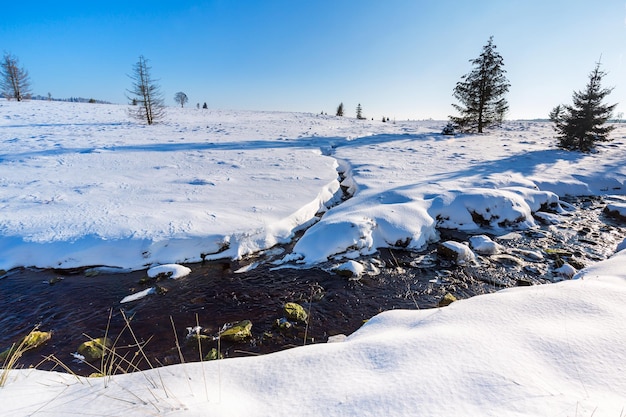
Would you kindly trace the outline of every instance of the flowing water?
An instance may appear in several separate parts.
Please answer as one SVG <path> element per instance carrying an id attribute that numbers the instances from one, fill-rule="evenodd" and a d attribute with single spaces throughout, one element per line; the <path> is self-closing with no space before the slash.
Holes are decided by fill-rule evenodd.
<path id="1" fill-rule="evenodd" d="M 45 345 L 25 353 L 18 363 L 20 367 L 35 366 L 39 369 L 60 369 L 59 361 L 78 374 L 88 375 L 101 367 L 101 363 L 87 363 L 76 360 L 72 355 L 83 341 L 107 335 L 115 342 L 116 362 L 125 370 L 141 369 L 184 361 L 196 361 L 214 347 L 225 357 L 247 356 L 274 352 L 301 345 L 326 342 L 330 336 L 355 332 L 367 319 L 384 310 L 435 308 L 447 292 L 460 299 L 513 286 L 545 284 L 563 279 L 556 271 L 563 261 L 580 268 L 610 257 L 626 235 L 625 224 L 604 214 L 602 210 L 611 197 L 574 200 L 565 215 L 558 215 L 558 223 L 550 224 L 550 215 L 539 228 L 509 233 L 483 230 L 503 247 L 499 255 L 479 257 L 475 264 L 459 265 L 439 258 L 436 243 L 419 252 L 383 250 L 365 261 L 378 267 L 380 273 L 355 280 L 318 268 L 307 269 L 275 268 L 271 261 L 285 255 L 279 247 L 254 259 L 188 265 L 193 273 L 181 279 L 146 280 L 146 271 L 114 273 L 103 270 L 96 274 L 89 270 L 66 271 L 18 269 L 9 272 L 0 279 L 0 352 L 17 342 L 36 326 L 42 331 L 52 331 L 53 336 Z M 225 324 L 249 319 L 253 324 L 252 337 L 240 342 L 228 342 L 214 338 Z M 308 323 L 292 322 L 288 329 L 276 326 L 284 316 L 283 307 L 286 302 L 298 302 L 309 314 Z M 159 291 L 137 301 L 119 304 L 125 296 L 151 287 L 158 287 Z M 468 235 L 454 231 L 440 230 L 442 240 L 468 241 Z M 188 328 L 201 326 L 200 335 L 209 336 L 200 343 L 188 337 Z M 240 267 L 259 261 L 258 267 L 237 273 Z"/>

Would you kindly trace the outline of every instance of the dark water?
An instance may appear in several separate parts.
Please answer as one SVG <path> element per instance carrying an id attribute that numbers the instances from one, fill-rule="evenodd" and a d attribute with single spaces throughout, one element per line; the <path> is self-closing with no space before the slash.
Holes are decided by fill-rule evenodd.
<path id="1" fill-rule="evenodd" d="M 76 373 L 85 375 L 94 371 L 92 366 L 77 361 L 71 356 L 81 342 L 108 334 L 115 342 L 116 354 L 125 357 L 139 369 L 180 362 L 177 338 L 185 361 L 196 361 L 214 346 L 226 357 L 244 356 L 268 353 L 306 344 L 326 342 L 330 335 L 354 333 L 367 319 L 382 311 L 392 309 L 433 308 L 448 291 L 460 299 L 517 285 L 537 285 L 561 279 L 553 272 L 564 260 L 582 267 L 607 258 L 626 235 L 624 224 L 603 214 L 604 199 L 575 200 L 576 208 L 558 224 L 520 232 L 516 238 L 498 240 L 508 257 L 481 257 L 477 265 L 459 266 L 438 258 L 435 244 L 418 253 L 390 250 L 380 251 L 373 259 L 382 266 L 380 274 L 353 280 L 320 269 L 272 269 L 268 263 L 244 273 L 234 273 L 246 262 L 211 262 L 188 265 L 193 271 L 189 276 L 177 280 L 167 279 L 143 281 L 147 276 L 145 271 L 120 274 L 102 272 L 93 276 L 84 270 L 64 271 L 22 269 L 11 271 L 0 280 L 0 350 L 8 348 L 36 326 L 41 330 L 54 332 L 52 339 L 42 347 L 25 353 L 18 366 L 60 370 L 57 361 L 44 359 L 52 354 Z M 202 335 L 215 336 L 223 325 L 248 319 L 253 323 L 252 338 L 238 344 L 208 339 L 199 348 L 197 343 L 186 341 L 187 327 L 202 326 Z M 309 324 L 295 323 L 289 330 L 279 330 L 274 323 L 283 316 L 283 304 L 298 301 L 310 314 Z M 165 293 L 150 295 L 138 301 L 120 304 L 124 296 L 158 285 Z M 468 236 L 458 232 L 441 230 L 442 239 L 466 240 Z M 543 260 L 528 260 L 519 254 L 526 249 L 544 253 Z M 561 255 L 554 255 L 549 249 L 562 249 Z M 142 345 L 142 352 L 137 347 L 137 341 Z"/>

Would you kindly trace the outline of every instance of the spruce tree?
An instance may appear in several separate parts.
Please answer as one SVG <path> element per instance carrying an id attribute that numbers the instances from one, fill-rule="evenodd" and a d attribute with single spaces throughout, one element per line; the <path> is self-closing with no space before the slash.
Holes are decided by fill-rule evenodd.
<path id="1" fill-rule="evenodd" d="M 455 87 L 453 95 L 462 104 L 453 104 L 454 108 L 459 112 L 460 116 L 450 116 L 451 122 L 460 130 L 464 132 L 473 132 L 484 133 L 482 129 L 501 123 L 508 109 L 508 104 L 504 96 L 508 92 L 510 85 L 505 75 L 503 58 L 496 50 L 496 45 L 493 44 L 493 36 L 491 36 L 479 57 L 470 61 L 474 67 L 472 71 L 462 77 Z"/>
<path id="2" fill-rule="evenodd" d="M 364 118 L 362 114 L 362 107 L 360 103 L 357 106 L 356 111 L 356 115 L 357 119 L 361 120 L 364 119 Z"/>
<path id="3" fill-rule="evenodd" d="M 337 108 L 336 112 L 336 116 L 344 116 L 344 106 L 342 102 L 341 102 Z"/>
<path id="4" fill-rule="evenodd" d="M 558 133 L 559 147 L 569 150 L 577 150 L 583 152 L 590 152 L 595 147 L 595 142 L 610 141 L 608 135 L 615 127 L 604 125 L 612 116 L 612 112 L 617 104 L 608 105 L 602 103 L 605 97 L 612 92 L 612 88 L 601 88 L 601 80 L 606 74 L 600 70 L 600 63 L 597 63 L 595 68 L 589 75 L 589 81 L 584 91 L 573 92 L 573 105 L 558 105 L 550 112 L 550 118 L 555 124 L 555 129 Z"/>

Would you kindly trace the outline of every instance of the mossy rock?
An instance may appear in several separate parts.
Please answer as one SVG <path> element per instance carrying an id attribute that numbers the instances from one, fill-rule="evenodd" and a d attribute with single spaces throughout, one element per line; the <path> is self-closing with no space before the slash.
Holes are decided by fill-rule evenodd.
<path id="1" fill-rule="evenodd" d="M 34 330 L 24 337 L 20 343 L 11 347 L 0 353 L 0 365 L 6 362 L 12 356 L 16 353 L 20 351 L 24 351 L 32 349 L 38 347 L 42 345 L 49 340 L 52 336 L 52 332 L 46 332 L 38 331 Z"/>
<path id="2" fill-rule="evenodd" d="M 446 293 L 443 298 L 439 301 L 438 305 L 439 307 L 443 307 L 447 306 L 456 301 L 457 301 L 457 298 L 453 295 L 449 293 Z"/>
<path id="3" fill-rule="evenodd" d="M 224 357 L 216 348 L 212 348 L 207 354 L 204 358 L 204 361 L 208 361 L 220 359 L 223 359 Z"/>
<path id="4" fill-rule="evenodd" d="M 103 357 L 105 352 L 105 348 L 108 349 L 112 347 L 112 343 L 110 339 L 106 338 L 98 338 L 83 343 L 78 347 L 77 351 L 80 355 L 84 356 L 86 361 L 90 362 L 99 359 Z"/>
<path id="5" fill-rule="evenodd" d="M 250 320 L 244 320 L 237 323 L 225 330 L 220 334 L 220 338 L 225 341 L 238 342 L 242 341 L 248 338 L 252 337 L 251 328 L 252 330 L 252 324 Z"/>
<path id="6" fill-rule="evenodd" d="M 187 344 L 192 347 L 197 347 L 199 342 L 202 346 L 203 346 L 211 342 L 215 339 L 211 336 L 210 336 L 203 334 L 193 333 L 187 337 Z"/>
<path id="7" fill-rule="evenodd" d="M 558 258 L 559 257 L 569 257 L 573 255 L 571 252 L 563 249 L 557 248 L 547 248 L 544 250 L 547 255 Z"/>
<path id="8" fill-rule="evenodd" d="M 22 344 L 30 349 L 37 347 L 48 341 L 52 336 L 51 332 L 31 331 L 23 340 Z"/>
<path id="9" fill-rule="evenodd" d="M 292 320 L 299 322 L 306 322 L 308 316 L 305 310 L 302 306 L 298 304 L 293 302 L 289 302 L 284 305 L 284 312 L 287 319 Z"/>

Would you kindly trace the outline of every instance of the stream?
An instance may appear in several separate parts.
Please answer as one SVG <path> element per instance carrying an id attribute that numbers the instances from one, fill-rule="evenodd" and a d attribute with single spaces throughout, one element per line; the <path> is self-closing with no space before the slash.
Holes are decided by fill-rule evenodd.
<path id="1" fill-rule="evenodd" d="M 384 310 L 436 308 L 447 293 L 462 299 L 510 287 L 547 284 L 569 278 L 558 273 L 558 268 L 565 263 L 579 269 L 610 257 L 626 235 L 626 222 L 603 213 L 603 208 L 615 198 L 605 197 L 563 199 L 567 213 L 543 215 L 540 227 L 528 230 L 481 230 L 501 246 L 499 254 L 478 257 L 475 263 L 459 265 L 438 256 L 438 243 L 416 252 L 384 248 L 362 261 L 378 272 L 353 279 L 338 275 L 325 265 L 314 268 L 276 267 L 272 262 L 282 257 L 289 247 L 273 249 L 240 261 L 226 260 L 187 265 L 193 272 L 184 278 L 148 280 L 146 272 L 114 273 L 106 269 L 47 270 L 15 269 L 0 277 L 0 352 L 18 342 L 34 328 L 52 332 L 52 338 L 44 345 L 24 353 L 16 367 L 68 371 L 84 376 L 100 370 L 101 363 L 82 362 L 73 356 L 81 342 L 106 335 L 113 340 L 118 367 L 111 372 L 116 373 L 199 360 L 215 347 L 223 357 L 250 356 L 275 352 L 305 344 L 326 343 L 330 336 L 353 333 L 371 317 Z M 238 342 L 229 342 L 215 337 L 225 325 L 244 320 L 252 321 L 252 336 Z M 308 323 L 291 321 L 285 326 L 283 306 L 289 302 L 300 303 L 308 313 Z M 153 286 L 160 290 L 137 301 L 121 304 L 122 298 Z M 471 235 L 453 230 L 439 230 L 442 240 L 467 241 Z M 188 337 L 197 325 L 203 341 Z M 244 266 L 257 262 L 260 266 L 248 269 Z"/>

